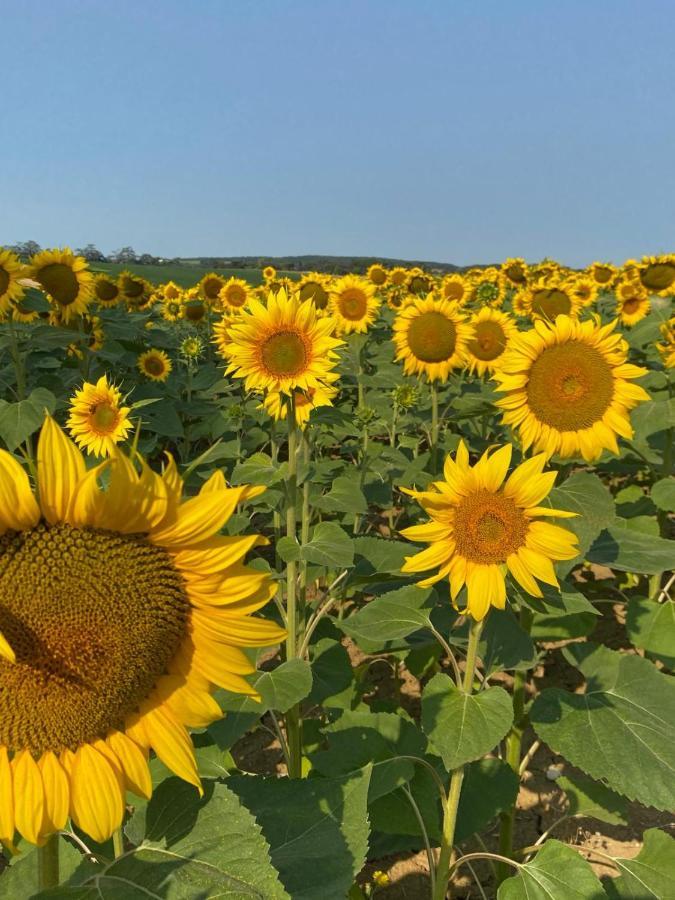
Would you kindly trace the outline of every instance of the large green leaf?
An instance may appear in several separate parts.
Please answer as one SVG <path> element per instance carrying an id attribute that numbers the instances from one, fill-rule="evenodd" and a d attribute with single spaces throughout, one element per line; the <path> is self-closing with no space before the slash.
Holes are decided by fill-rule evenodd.
<path id="1" fill-rule="evenodd" d="M 20 854 L 13 858 L 10 865 L 0 873 L 0 896 L 9 900 L 32 900 L 35 896 L 39 889 L 38 876 L 37 848 L 22 842 L 20 849 Z M 63 882 L 67 881 L 83 862 L 83 855 L 70 842 L 64 839 L 59 839 L 59 851 L 60 877 Z"/>
<path id="2" fill-rule="evenodd" d="M 631 420 L 637 439 L 643 439 L 653 434 L 675 426 L 675 399 L 655 399 L 641 404 L 632 413 Z"/>
<path id="3" fill-rule="evenodd" d="M 651 487 L 651 499 L 658 508 L 668 512 L 675 510 L 675 477 L 671 476 L 658 481 Z"/>
<path id="4" fill-rule="evenodd" d="M 588 560 L 614 569 L 652 575 L 668 570 L 672 567 L 674 555 L 672 542 L 654 535 L 644 534 L 622 526 L 621 520 L 616 519 L 614 524 L 602 531 L 586 554 Z"/>
<path id="5" fill-rule="evenodd" d="M 342 778 L 294 780 L 243 776 L 231 778 L 228 784 L 255 817 L 270 845 L 272 862 L 278 871 L 282 882 L 293 900 L 343 900 L 366 859 L 369 830 L 367 812 L 367 799 L 370 776 L 370 767 Z"/>
<path id="6" fill-rule="evenodd" d="M 382 649 L 387 642 L 401 639 L 422 628 L 431 628 L 430 612 L 433 606 L 431 589 L 422 589 L 413 584 L 381 595 L 344 620 L 336 621 L 336 625 L 353 639 L 367 652 L 372 652 Z"/>
<path id="7" fill-rule="evenodd" d="M 643 846 L 638 855 L 630 859 L 615 858 L 615 862 L 620 869 L 621 875 L 614 879 L 608 878 L 604 880 L 605 891 L 610 900 L 665 900 L 675 897 L 675 840 L 663 831 L 656 829 L 648 829 L 643 836 Z"/>
<path id="8" fill-rule="evenodd" d="M 645 597 L 635 597 L 630 600 L 627 613 L 626 624 L 628 635 L 632 644 L 665 663 L 670 668 L 675 668 L 675 600 L 667 599 L 661 603 Z"/>
<path id="9" fill-rule="evenodd" d="M 322 522 L 315 527 L 308 543 L 301 545 L 291 538 L 286 537 L 277 542 L 277 551 L 284 561 L 299 560 L 330 568 L 347 568 L 353 566 L 354 548 L 352 540 L 346 532 L 338 525 L 332 522 Z"/>
<path id="10" fill-rule="evenodd" d="M 54 411 L 56 399 L 50 391 L 44 388 L 36 388 L 27 399 L 15 403 L 1 402 L 0 407 L 0 436 L 10 452 L 17 448 L 41 426 L 46 414 Z"/>
<path id="11" fill-rule="evenodd" d="M 625 798 L 608 789 L 605 785 L 578 772 L 572 771 L 556 779 L 556 784 L 563 789 L 568 800 L 568 814 L 573 817 L 590 817 L 613 825 L 620 824 L 627 824 L 627 802 Z"/>
<path id="12" fill-rule="evenodd" d="M 333 638 L 328 637 L 320 639 L 313 647 L 313 655 L 311 664 L 312 680 L 312 690 L 308 698 L 310 703 L 317 704 L 321 703 L 330 708 L 331 704 L 331 698 L 335 698 L 349 687 L 354 679 L 354 671 L 352 667 L 348 652 L 344 646 Z"/>
<path id="13" fill-rule="evenodd" d="M 516 875 L 505 880 L 501 885 L 497 893 L 498 900 L 600 900 L 603 896 L 602 885 L 585 859 L 575 850 L 556 840 L 549 839 L 531 861 L 520 866 Z"/>
<path id="14" fill-rule="evenodd" d="M 571 645 L 565 652 L 571 662 L 578 667 L 586 679 L 586 694 L 573 694 L 558 688 L 545 689 L 534 702 L 530 712 L 530 719 L 538 737 L 575 766 L 629 798 L 660 809 L 675 809 L 675 681 L 657 671 L 652 663 L 639 657 L 620 653 L 588 643 Z"/>
<path id="15" fill-rule="evenodd" d="M 594 540 L 615 518 L 615 505 L 611 494 L 597 475 L 584 472 L 572 474 L 560 487 L 555 488 L 541 504 L 574 512 L 578 517 L 564 520 L 564 527 L 573 530 L 579 539 L 579 554 L 575 559 L 557 564 L 557 571 L 563 576 L 582 560 Z"/>
<path id="16" fill-rule="evenodd" d="M 329 492 L 315 500 L 315 506 L 327 512 L 362 514 L 367 512 L 367 503 L 364 495 L 358 483 L 353 477 L 339 476 L 334 480 Z"/>
<path id="17" fill-rule="evenodd" d="M 441 756 L 448 771 L 481 757 L 493 749 L 510 729 L 513 719 L 512 700 L 503 688 L 491 687 L 471 696 L 458 689 L 454 682 L 449 676 L 439 673 L 432 678 L 423 691 L 421 721 L 424 732 Z"/>
<path id="18" fill-rule="evenodd" d="M 288 900 L 289 896 L 283 888 L 270 861 L 270 850 L 255 819 L 227 786 L 215 782 L 205 783 L 204 797 L 200 798 L 194 787 L 177 778 L 169 778 L 158 787 L 150 801 L 133 815 L 126 829 L 127 835 L 137 848 L 107 865 L 99 866 L 91 873 L 91 864 L 83 864 L 73 880 L 77 882 L 85 875 L 85 882 L 43 893 L 42 897 L 98 900 L 102 897 L 123 898 L 161 897 L 170 900 L 197 897 L 209 898 L 226 897 L 236 900 Z"/>

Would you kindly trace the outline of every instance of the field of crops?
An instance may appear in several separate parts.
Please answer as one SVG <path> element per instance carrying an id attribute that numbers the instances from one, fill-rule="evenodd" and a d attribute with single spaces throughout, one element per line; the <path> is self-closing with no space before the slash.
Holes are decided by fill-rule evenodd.
<path id="1" fill-rule="evenodd" d="M 673 400 L 675 255 L 592 265 L 582 271 L 516 259 L 443 277 L 418 269 L 371 267 L 365 277 L 307 273 L 292 281 L 271 269 L 190 277 L 191 267 L 90 268 L 68 250 L 44 251 L 25 261 L 0 248 L 0 842 L 0 896 L 10 898 L 245 898 L 315 900 L 447 897 L 552 900 L 675 898 L 675 634 Z"/>

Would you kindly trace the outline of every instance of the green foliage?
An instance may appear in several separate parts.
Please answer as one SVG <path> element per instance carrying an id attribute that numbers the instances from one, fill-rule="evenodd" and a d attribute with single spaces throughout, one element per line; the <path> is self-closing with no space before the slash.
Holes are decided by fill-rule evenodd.
<path id="1" fill-rule="evenodd" d="M 604 895 L 601 884 L 591 867 L 577 851 L 556 840 L 549 839 L 537 853 L 533 860 L 518 867 L 517 874 L 505 880 L 499 888 L 496 900 L 598 900 Z"/>
<path id="2" fill-rule="evenodd" d="M 631 859 L 615 858 L 615 862 L 621 873 L 617 878 L 603 880 L 604 887 L 609 900 L 662 900 L 675 896 L 675 840 L 664 832 L 657 829 L 648 829 L 643 836 L 644 844 L 639 854 Z"/>

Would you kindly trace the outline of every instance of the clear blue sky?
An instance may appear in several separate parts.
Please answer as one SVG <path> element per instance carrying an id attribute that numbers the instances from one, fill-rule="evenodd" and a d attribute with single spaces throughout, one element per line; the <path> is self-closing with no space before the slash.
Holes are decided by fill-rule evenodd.
<path id="1" fill-rule="evenodd" d="M 673 46 L 673 4 L 668 0 L 556 0 L 285 0 L 21 0 L 2 0 L 2 71 L 0 244 L 32 239 L 46 246 L 94 242 L 105 252 L 129 243 L 139 252 L 170 255 L 335 253 L 429 259 L 467 264 L 521 254 L 532 260 L 550 254 L 572 265 L 675 249 L 675 52 Z"/>

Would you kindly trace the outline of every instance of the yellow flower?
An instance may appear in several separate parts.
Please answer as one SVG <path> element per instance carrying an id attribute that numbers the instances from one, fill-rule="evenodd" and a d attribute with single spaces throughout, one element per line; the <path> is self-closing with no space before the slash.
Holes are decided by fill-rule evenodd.
<path id="1" fill-rule="evenodd" d="M 266 281 L 270 281 L 276 277 L 277 271 L 274 266 L 269 265 L 264 267 L 262 271 L 263 277 Z"/>
<path id="2" fill-rule="evenodd" d="M 577 537 L 568 530 L 541 520 L 547 517 L 571 517 L 573 513 L 539 506 L 555 484 L 556 471 L 544 472 L 545 454 L 537 455 L 519 465 L 505 482 L 513 448 L 508 443 L 491 454 L 488 449 L 472 468 L 465 443 L 461 440 L 454 460 L 448 455 L 444 468 L 444 480 L 434 483 L 429 491 L 404 490 L 416 499 L 431 518 L 431 522 L 405 529 L 401 532 L 408 540 L 431 543 L 429 547 L 414 556 L 407 557 L 402 569 L 403 573 L 420 572 L 439 567 L 437 573 L 418 583 L 424 588 L 445 578 L 449 580 L 451 596 L 454 604 L 465 583 L 467 587 L 467 611 L 475 620 L 482 620 L 492 605 L 503 610 L 506 600 L 505 576 L 508 571 L 523 589 L 532 596 L 541 597 L 542 593 L 535 579 L 555 587 L 559 587 L 552 561 L 573 559 L 578 553 Z"/>
<path id="3" fill-rule="evenodd" d="M 24 289 L 20 281 L 24 273 L 24 267 L 17 256 L 10 251 L 0 248 L 0 313 L 5 313 L 9 310 L 11 303 L 18 301 L 24 296 Z"/>
<path id="4" fill-rule="evenodd" d="M 323 385 L 306 391 L 294 391 L 294 399 L 295 421 L 299 428 L 304 428 L 308 422 L 312 410 L 319 407 L 332 405 L 332 401 L 337 393 L 337 388 L 327 385 Z M 264 408 L 275 420 L 287 419 L 288 405 L 284 396 L 278 392 L 271 392 L 266 395 L 260 408 Z"/>
<path id="5" fill-rule="evenodd" d="M 617 273 L 616 267 L 612 263 L 593 262 L 587 271 L 591 278 L 598 284 L 601 289 L 610 287 L 613 280 Z"/>
<path id="6" fill-rule="evenodd" d="M 58 250 L 46 250 L 38 253 L 30 260 L 29 277 L 39 284 L 59 313 L 63 322 L 67 323 L 73 318 L 85 313 L 93 295 L 93 277 L 84 258 L 75 256 L 69 248 Z"/>
<path id="7" fill-rule="evenodd" d="M 402 286 L 406 282 L 407 276 L 407 270 L 402 267 L 394 267 L 389 272 L 389 283 L 395 287 Z"/>
<path id="8" fill-rule="evenodd" d="M 200 325 L 206 320 L 209 304 L 204 299 L 196 298 L 192 299 L 188 291 L 183 296 L 181 318 L 194 325 Z"/>
<path id="9" fill-rule="evenodd" d="M 164 351 L 156 349 L 151 349 L 139 355 L 137 362 L 138 369 L 144 376 L 153 381 L 158 382 L 165 382 L 168 378 L 169 374 L 172 369 L 172 364 L 168 356 Z"/>
<path id="10" fill-rule="evenodd" d="M 431 276 L 427 275 L 420 267 L 415 267 L 408 271 L 406 282 L 408 290 L 414 295 L 426 294 L 432 289 L 432 281 Z"/>
<path id="11" fill-rule="evenodd" d="M 225 279 L 216 273 L 211 272 L 205 275 L 200 281 L 198 285 L 199 293 L 208 305 L 215 305 L 219 299 L 220 293 L 226 283 Z"/>
<path id="12" fill-rule="evenodd" d="M 656 344 L 657 349 L 662 358 L 663 363 L 666 368 L 675 368 L 675 317 L 671 317 L 669 321 L 662 324 L 659 329 L 664 341 Z"/>
<path id="13" fill-rule="evenodd" d="M 647 316 L 650 311 L 651 305 L 648 291 L 638 279 L 621 278 L 614 287 L 617 306 L 617 313 L 622 324 L 628 327 L 632 327 Z"/>
<path id="14" fill-rule="evenodd" d="M 451 370 L 462 365 L 467 344 L 473 335 L 473 330 L 455 304 L 429 296 L 425 299 L 417 298 L 398 312 L 394 322 L 392 338 L 396 349 L 395 360 L 403 361 L 405 375 L 424 374 L 429 381 L 446 381 Z"/>
<path id="15" fill-rule="evenodd" d="M 469 320 L 474 330 L 474 337 L 467 343 L 466 352 L 466 358 L 470 371 L 482 375 L 486 372 L 492 372 L 498 367 L 511 339 L 519 332 L 511 317 L 498 310 L 488 307 L 484 307 Z"/>
<path id="16" fill-rule="evenodd" d="M 512 284 L 518 287 L 526 283 L 528 276 L 528 268 L 527 264 L 523 258 L 509 258 L 502 263 L 501 267 L 501 271 Z"/>
<path id="17" fill-rule="evenodd" d="M 551 278 L 538 281 L 528 286 L 520 296 L 519 301 L 525 314 L 534 320 L 540 318 L 552 321 L 559 315 L 566 315 L 575 318 L 581 305 L 581 300 L 575 291 L 573 281 L 565 281 Z"/>
<path id="18" fill-rule="evenodd" d="M 583 307 L 590 307 L 596 300 L 600 289 L 598 284 L 590 277 L 583 275 L 578 275 L 570 280 L 570 286 L 572 293 Z"/>
<path id="19" fill-rule="evenodd" d="M 219 293 L 220 308 L 226 311 L 238 311 L 245 306 L 251 295 L 250 285 L 245 280 L 232 277 L 225 282 Z"/>
<path id="20" fill-rule="evenodd" d="M 128 271 L 123 271 L 118 278 L 118 285 L 122 296 L 129 310 L 140 310 L 147 306 L 151 296 L 153 295 L 152 287 L 148 281 Z"/>
<path id="21" fill-rule="evenodd" d="M 489 267 L 471 276 L 471 301 L 479 306 L 489 306 L 496 307 L 501 306 L 505 298 L 507 285 L 507 280 L 500 270 L 494 267 Z"/>
<path id="22" fill-rule="evenodd" d="M 440 293 L 443 299 L 463 305 L 469 300 L 469 286 L 464 278 L 461 274 L 457 273 L 456 274 L 446 275 L 443 279 L 441 284 Z"/>
<path id="23" fill-rule="evenodd" d="M 380 287 L 386 284 L 388 274 L 386 269 L 380 263 L 375 263 L 370 266 L 367 271 L 367 277 L 375 286 Z"/>
<path id="24" fill-rule="evenodd" d="M 311 391 L 337 379 L 337 374 L 333 371 L 338 359 L 335 350 L 342 342 L 332 337 L 335 323 L 331 317 L 319 317 L 312 304 L 302 303 L 295 295 L 289 298 L 283 290 L 276 294 L 270 293 L 266 308 L 255 298 L 226 331 L 223 341 L 218 343 L 219 350 L 229 363 L 226 372 L 245 379 L 246 389 L 280 392 L 287 395 L 293 390 Z"/>
<path id="25" fill-rule="evenodd" d="M 205 348 L 204 342 L 199 337 L 193 336 L 184 338 L 179 347 L 180 354 L 188 360 L 194 362 L 201 356 Z"/>
<path id="26" fill-rule="evenodd" d="M 176 300 L 181 298 L 183 292 L 181 287 L 173 281 L 171 279 L 170 281 L 160 286 L 160 294 L 167 300 Z"/>
<path id="27" fill-rule="evenodd" d="M 329 298 L 329 286 L 330 278 L 319 273 L 314 272 L 303 275 L 298 284 L 298 291 L 301 302 L 311 301 L 317 309 L 322 310 L 328 306 Z"/>
<path id="28" fill-rule="evenodd" d="M 125 440 L 132 426 L 128 416 L 130 408 L 121 405 L 122 397 L 120 390 L 108 382 L 107 375 L 102 375 L 95 384 L 85 382 L 80 390 L 76 391 L 69 408 L 68 428 L 78 446 L 97 456 L 109 456 L 119 442 Z"/>
<path id="29" fill-rule="evenodd" d="M 644 257 L 639 267 L 639 275 L 641 283 L 650 293 L 662 296 L 669 296 L 675 292 L 675 255 L 670 253 L 665 255 Z"/>
<path id="30" fill-rule="evenodd" d="M 223 714 L 212 696 L 215 687 L 256 696 L 244 677 L 255 670 L 240 648 L 278 644 L 284 633 L 277 625 L 250 616 L 273 596 L 275 589 L 267 575 L 241 564 L 247 551 L 265 541 L 258 536 L 220 537 L 219 532 L 239 503 L 263 490 L 246 486 L 227 488 L 219 472 L 195 498 L 182 498 L 182 481 L 171 459 L 162 477 L 119 453 L 102 465 L 87 471 L 82 454 L 49 417 L 39 437 L 37 460 L 38 490 L 34 495 L 27 475 L 13 456 L 0 450 L 0 601 L 2 630 L 0 680 L 0 841 L 11 847 L 16 830 L 30 843 L 42 843 L 48 835 L 64 828 L 68 816 L 96 842 L 106 841 L 123 822 L 127 790 L 146 798 L 153 792 L 147 757 L 151 749 L 170 770 L 202 790 L 187 726 L 203 728 Z"/>
<path id="31" fill-rule="evenodd" d="M 182 294 L 176 298 L 166 298 L 162 303 L 160 307 L 160 314 L 165 321 L 171 322 L 175 322 L 182 318 L 184 313 L 184 305 L 182 301 Z"/>
<path id="32" fill-rule="evenodd" d="M 107 307 L 115 306 L 119 302 L 120 296 L 120 288 L 116 281 L 112 278 L 104 274 L 95 276 L 93 285 L 94 297 L 95 301 L 101 305 Z"/>
<path id="33" fill-rule="evenodd" d="M 338 334 L 361 333 L 366 332 L 371 324 L 375 321 L 379 306 L 379 300 L 375 297 L 375 287 L 364 279 L 353 275 L 347 275 L 334 282 L 330 295 L 330 311 L 337 323 L 337 330 Z"/>
<path id="34" fill-rule="evenodd" d="M 544 451 L 548 457 L 557 454 L 566 458 L 581 454 L 586 461 L 596 460 L 605 448 L 618 454 L 617 434 L 630 439 L 633 433 L 628 412 L 649 396 L 644 389 L 630 382 L 646 374 L 646 370 L 626 362 L 628 349 L 621 335 L 615 332 L 616 321 L 603 326 L 593 319 L 580 323 L 565 316 L 558 316 L 553 324 L 537 319 L 533 329 L 516 337 L 493 378 L 498 382 L 498 390 L 506 395 L 496 403 L 504 411 L 503 422 L 518 429 L 524 449 L 534 446 L 535 451 Z"/>

